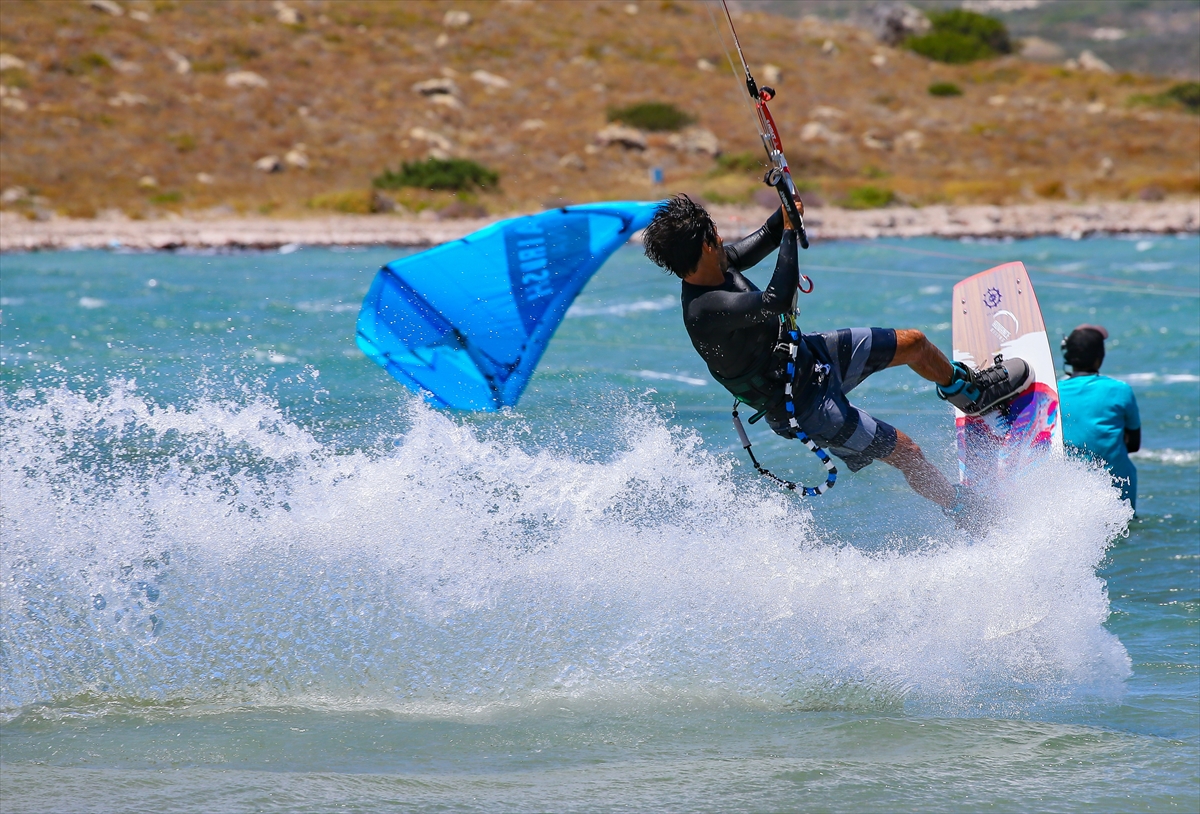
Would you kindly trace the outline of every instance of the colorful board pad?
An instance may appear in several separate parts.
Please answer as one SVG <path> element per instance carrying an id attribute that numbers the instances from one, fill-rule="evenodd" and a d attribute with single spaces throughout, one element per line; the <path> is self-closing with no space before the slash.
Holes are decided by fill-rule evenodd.
<path id="1" fill-rule="evenodd" d="M 961 482 L 968 485 L 987 485 L 1028 465 L 1049 452 L 1062 453 L 1063 445 L 1059 400 L 1054 363 L 1039 305 L 1026 269 L 1020 261 L 995 267 L 957 283 L 953 292 L 953 358 L 974 368 L 990 367 L 996 354 L 1024 360 L 1031 368 L 1035 383 L 1010 402 L 981 417 L 969 417 L 956 409 L 957 440 Z"/>

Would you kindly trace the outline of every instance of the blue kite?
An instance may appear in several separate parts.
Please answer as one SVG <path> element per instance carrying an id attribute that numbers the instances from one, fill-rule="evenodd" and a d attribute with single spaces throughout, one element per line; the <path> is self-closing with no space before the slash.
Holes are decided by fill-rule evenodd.
<path id="1" fill-rule="evenodd" d="M 653 218 L 658 202 L 608 202 L 567 207 L 498 222 L 463 238 L 387 264 L 378 272 L 364 300 L 357 324 L 358 348 L 402 383 L 437 405 L 465 410 L 494 411 L 517 403 L 558 325 L 576 296 L 607 258 Z"/>

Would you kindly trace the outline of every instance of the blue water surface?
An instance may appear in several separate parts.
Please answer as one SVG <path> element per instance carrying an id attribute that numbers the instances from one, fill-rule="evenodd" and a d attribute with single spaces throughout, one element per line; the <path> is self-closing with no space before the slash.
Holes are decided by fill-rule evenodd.
<path id="1" fill-rule="evenodd" d="M 517 410 L 490 416 L 428 410 L 354 347 L 356 311 L 377 267 L 404 252 L 387 248 L 255 253 L 56 252 L 0 255 L 0 342 L 3 442 L 0 734 L 4 811 L 69 810 L 474 810 L 1187 811 L 1200 807 L 1200 243 L 1194 235 L 972 242 L 927 239 L 818 243 L 801 258 L 817 289 L 801 301 L 803 330 L 869 325 L 919 328 L 948 351 L 954 282 L 1009 259 L 1027 263 L 1052 339 L 1087 321 L 1110 330 L 1105 372 L 1132 384 L 1143 416 L 1139 515 L 1131 521 L 1100 473 L 1076 461 L 1048 464 L 1004 498 L 995 533 L 968 540 L 885 465 L 843 476 L 830 494 L 808 503 L 773 489 L 748 468 L 729 422 L 731 399 L 712 381 L 680 323 L 677 283 L 626 246 L 595 276 L 562 323 Z M 908 432 L 945 473 L 956 471 L 952 415 L 927 382 L 903 368 L 875 375 L 854 392 L 856 403 Z M 809 453 L 758 425 L 751 430 L 761 460 L 788 477 L 817 482 L 822 470 Z"/>

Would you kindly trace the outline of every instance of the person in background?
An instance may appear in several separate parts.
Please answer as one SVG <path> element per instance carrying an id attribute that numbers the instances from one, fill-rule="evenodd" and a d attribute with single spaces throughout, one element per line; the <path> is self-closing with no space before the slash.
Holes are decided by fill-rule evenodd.
<path id="1" fill-rule="evenodd" d="M 1058 384 L 1065 445 L 1098 457 L 1107 467 L 1121 491 L 1122 497 L 1136 510 L 1137 486 L 1137 472 L 1128 455 L 1140 449 L 1141 435 L 1139 411 L 1132 389 L 1127 383 L 1099 374 L 1105 355 L 1104 341 L 1109 335 L 1103 326 L 1085 324 L 1077 327 L 1063 340 L 1062 349 L 1068 378 Z"/>

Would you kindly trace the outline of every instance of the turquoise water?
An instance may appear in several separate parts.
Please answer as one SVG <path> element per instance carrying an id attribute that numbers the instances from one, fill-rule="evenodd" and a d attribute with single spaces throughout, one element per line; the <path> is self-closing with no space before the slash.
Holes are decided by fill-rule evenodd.
<path id="1" fill-rule="evenodd" d="M 679 322 L 677 284 L 626 247 L 593 279 L 559 330 L 517 411 L 482 417 L 433 412 L 365 360 L 353 344 L 353 320 L 373 273 L 396 249 L 230 254 L 49 253 L 0 256 L 2 463 L 0 467 L 0 780 L 3 811 L 588 811 L 1198 811 L 1200 802 L 1200 238 L 1192 236 L 978 243 L 921 240 L 817 244 L 802 257 L 818 288 L 802 302 L 806 330 L 869 324 L 920 328 L 948 348 L 953 282 L 1010 258 L 1027 262 L 1053 337 L 1083 322 L 1101 322 L 1112 332 L 1105 372 L 1132 383 L 1144 418 L 1139 516 L 1132 520 L 1103 476 L 1080 461 L 1049 460 L 1015 483 L 991 532 L 966 540 L 888 468 L 874 465 L 811 502 L 778 492 L 748 470 L 729 424 L 730 399 L 710 380 Z M 865 382 L 855 401 L 909 432 L 947 474 L 955 470 L 951 412 L 914 373 L 891 369 Z M 813 456 L 757 427 L 750 430 L 766 464 L 808 482 L 822 478 Z"/>

